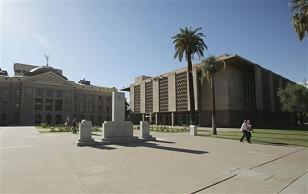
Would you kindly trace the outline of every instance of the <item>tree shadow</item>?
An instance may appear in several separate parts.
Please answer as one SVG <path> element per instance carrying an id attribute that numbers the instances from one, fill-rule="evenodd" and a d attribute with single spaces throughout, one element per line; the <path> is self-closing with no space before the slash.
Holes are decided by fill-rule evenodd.
<path id="1" fill-rule="evenodd" d="M 202 154 L 209 153 L 209 152 L 201 150 L 196 150 L 181 148 L 170 147 L 164 146 L 159 145 L 155 143 L 141 142 L 137 142 L 139 143 L 133 142 L 135 143 L 118 143 L 114 145 L 117 145 L 127 147 L 144 147 L 163 150 L 170 151 L 172 151 L 184 153 L 195 154 Z"/>

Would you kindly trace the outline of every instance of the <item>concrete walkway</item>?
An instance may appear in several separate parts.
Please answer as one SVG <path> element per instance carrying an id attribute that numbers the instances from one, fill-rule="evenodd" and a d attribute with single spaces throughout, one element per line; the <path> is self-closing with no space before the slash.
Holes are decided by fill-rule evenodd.
<path id="1" fill-rule="evenodd" d="M 307 193 L 307 172 L 308 152 L 307 148 L 295 146 L 281 146 L 240 143 L 239 141 L 196 136 L 180 133 L 151 133 L 158 138 L 158 141 L 139 144 L 114 145 L 95 147 L 78 147 L 72 143 L 78 139 L 78 135 L 74 135 L 70 133 L 55 133 L 41 134 L 33 127 L 8 127 L 0 129 L 0 193 Z"/>

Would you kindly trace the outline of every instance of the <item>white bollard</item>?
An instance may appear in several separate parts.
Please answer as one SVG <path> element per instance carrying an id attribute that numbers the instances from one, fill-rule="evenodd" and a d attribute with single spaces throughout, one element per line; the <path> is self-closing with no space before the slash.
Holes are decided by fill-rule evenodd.
<path id="1" fill-rule="evenodd" d="M 190 125 L 190 135 L 194 136 L 197 135 L 197 125 Z"/>

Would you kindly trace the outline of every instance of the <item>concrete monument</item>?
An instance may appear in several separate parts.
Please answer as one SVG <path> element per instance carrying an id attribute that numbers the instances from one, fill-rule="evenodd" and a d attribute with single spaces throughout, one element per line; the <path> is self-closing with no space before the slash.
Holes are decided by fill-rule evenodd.
<path id="1" fill-rule="evenodd" d="M 156 140 L 156 138 L 151 136 L 150 133 L 150 126 L 148 121 L 140 121 L 140 131 L 139 138 L 146 140 Z"/>
<path id="2" fill-rule="evenodd" d="M 79 139 L 77 143 L 78 146 L 84 146 L 97 144 L 92 137 L 92 132 L 91 127 L 92 129 L 92 122 L 90 121 L 84 120 L 83 119 L 79 125 Z"/>
<path id="3" fill-rule="evenodd" d="M 112 121 L 105 121 L 102 125 L 103 137 L 102 141 L 104 142 L 102 143 L 116 143 L 129 142 L 138 140 L 138 138 L 133 136 L 133 124 L 129 121 L 125 121 L 125 94 L 121 92 L 113 92 L 112 95 Z"/>

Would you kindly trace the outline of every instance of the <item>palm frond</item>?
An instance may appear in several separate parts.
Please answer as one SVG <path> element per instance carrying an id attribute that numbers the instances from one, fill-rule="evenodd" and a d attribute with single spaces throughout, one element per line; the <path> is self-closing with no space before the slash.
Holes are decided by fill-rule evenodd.
<path id="1" fill-rule="evenodd" d="M 202 32 L 197 32 L 202 29 L 201 28 L 197 28 L 193 30 L 190 26 L 190 28 L 184 27 L 186 28 L 180 28 L 180 33 L 179 33 L 172 37 L 173 41 L 173 43 L 175 46 L 175 51 L 174 58 L 178 57 L 180 62 L 185 55 L 187 61 L 188 59 L 189 58 L 194 58 L 194 55 L 196 55 L 200 58 L 204 57 L 203 53 L 206 48 L 207 50 L 207 47 L 203 39 L 201 38 L 205 37 Z"/>

